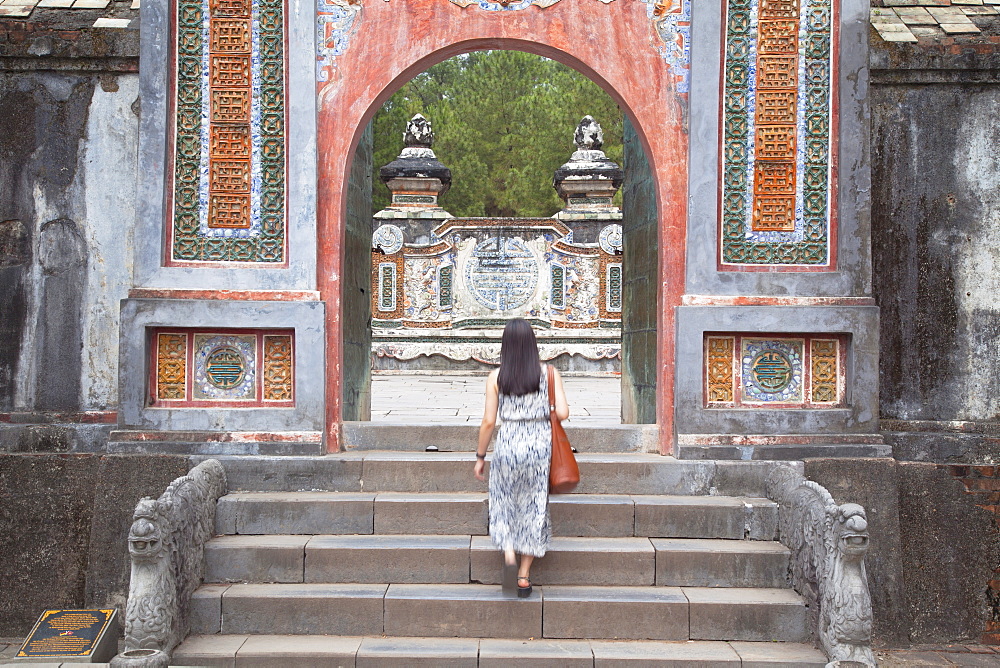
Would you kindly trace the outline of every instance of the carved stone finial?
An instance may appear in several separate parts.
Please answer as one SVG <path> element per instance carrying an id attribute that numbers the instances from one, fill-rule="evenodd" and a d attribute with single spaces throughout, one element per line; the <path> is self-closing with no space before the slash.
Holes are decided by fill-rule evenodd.
<path id="1" fill-rule="evenodd" d="M 619 165 L 608 158 L 603 151 L 603 130 L 592 116 L 586 115 L 578 124 L 574 133 L 576 148 L 569 161 L 556 170 L 553 180 L 553 186 L 566 204 L 563 210 L 556 216 L 604 216 L 603 220 L 620 219 L 620 211 L 613 203 L 613 197 L 621 185 L 624 175 Z"/>
<path id="2" fill-rule="evenodd" d="M 437 159 L 432 147 L 435 138 L 430 121 L 421 114 L 415 114 L 407 124 L 403 136 L 405 146 L 395 160 L 381 167 L 378 174 L 393 195 L 392 204 L 387 209 L 377 213 L 375 217 L 399 217 L 397 212 L 432 211 L 443 212 L 436 199 L 450 188 L 451 180 L 451 171 Z"/>
<path id="3" fill-rule="evenodd" d="M 403 138 L 406 147 L 420 147 L 429 148 L 433 145 L 434 137 L 430 121 L 422 115 L 418 113 L 407 123 Z"/>
<path id="4" fill-rule="evenodd" d="M 577 127 L 574 136 L 575 143 L 579 150 L 601 150 L 603 146 L 603 132 L 601 126 L 596 122 L 592 116 L 586 115 L 580 122 Z"/>

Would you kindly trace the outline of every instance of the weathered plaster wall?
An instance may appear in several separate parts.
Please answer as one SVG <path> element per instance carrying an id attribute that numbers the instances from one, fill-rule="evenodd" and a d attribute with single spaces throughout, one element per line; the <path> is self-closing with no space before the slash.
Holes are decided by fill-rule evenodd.
<path id="1" fill-rule="evenodd" d="M 186 473 L 191 465 L 186 457 L 112 456 L 79 455 L 59 456 L 36 456 L 0 454 L 0 555 L 4 584 L 0 589 L 0 636 L 24 637 L 44 608 L 117 607 L 124 611 L 130 563 L 128 558 L 126 538 L 134 506 L 144 496 L 157 497 L 173 479 Z"/>
<path id="2" fill-rule="evenodd" d="M 866 460 L 834 459 L 806 459 L 806 477 L 826 487 L 838 503 L 860 503 L 866 510 L 869 526 L 870 546 L 865 562 L 874 613 L 873 631 L 877 644 L 881 646 L 902 644 L 908 640 L 907 618 L 903 615 L 905 569 L 900 557 L 900 541 L 899 474 L 897 462 L 890 458 L 875 458 Z"/>
<path id="3" fill-rule="evenodd" d="M 880 378 L 882 419 L 949 421 L 1000 421 L 1000 300 L 1000 152 L 1000 57 L 940 56 L 883 44 L 873 56 L 872 114 L 873 118 L 873 236 L 875 296 L 882 313 Z"/>
<path id="4" fill-rule="evenodd" d="M 901 561 L 903 566 L 905 599 L 902 614 L 909 620 L 908 639 L 912 642 L 949 642 L 964 640 L 978 641 L 986 629 L 986 623 L 997 612 L 990 600 L 989 582 L 995 577 L 994 572 L 1000 563 L 1000 540 L 994 518 L 991 513 L 975 505 L 975 501 L 946 469 L 932 464 L 900 462 L 900 525 Z"/>
<path id="5" fill-rule="evenodd" d="M 124 297 L 131 280 L 131 245 L 134 211 L 137 129 L 138 119 L 133 107 L 138 93 L 138 77 L 133 74 L 88 75 L 62 72 L 37 71 L 16 73 L 0 71 L 0 289 L 4 315 L 0 348 L 0 410 L 43 411 L 101 410 L 117 403 L 117 339 L 107 333 L 117 330 L 118 300 Z"/>
<path id="6" fill-rule="evenodd" d="M 978 642 L 996 610 L 987 583 L 995 577 L 994 570 L 1000 562 L 1000 533 L 993 519 L 949 472 L 947 467 L 882 458 L 862 460 L 827 459 L 806 460 L 806 476 L 826 487 L 838 503 L 860 503 L 867 509 L 871 547 L 865 561 L 873 604 L 875 641 L 880 647 L 911 643 Z"/>

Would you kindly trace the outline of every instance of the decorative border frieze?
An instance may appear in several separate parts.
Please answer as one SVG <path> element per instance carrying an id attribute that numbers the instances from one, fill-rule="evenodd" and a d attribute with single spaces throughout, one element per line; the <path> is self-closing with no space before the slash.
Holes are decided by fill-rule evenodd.
<path id="1" fill-rule="evenodd" d="M 547 8 L 559 2 L 561 0 L 450 0 L 452 3 L 464 8 L 471 6 L 476 6 L 482 10 L 495 12 L 502 11 L 515 11 L 525 9 L 533 6 L 541 8 Z M 604 4 L 609 4 L 615 0 L 598 0 Z"/>
<path id="2" fill-rule="evenodd" d="M 391 358 L 403 361 L 411 361 L 422 356 L 440 355 L 454 361 L 464 361 L 473 360 L 486 364 L 497 365 L 500 359 L 500 341 L 451 341 L 438 338 L 425 341 L 389 341 L 377 340 L 373 343 L 372 352 L 375 357 Z M 551 360 L 562 355 L 578 355 L 591 361 L 621 359 L 621 344 L 616 342 L 579 343 L 571 340 L 565 342 L 553 343 L 538 342 L 539 353 L 541 360 Z"/>
<path id="3" fill-rule="evenodd" d="M 317 0 L 316 19 L 316 49 L 317 57 L 316 74 L 317 82 L 321 84 L 331 81 L 336 70 L 336 58 L 345 53 L 349 45 L 353 30 L 363 10 L 361 0 Z"/>
<path id="4" fill-rule="evenodd" d="M 659 51 L 675 79 L 675 86 L 678 93 L 687 94 L 690 88 L 691 30 L 691 0 L 639 0 L 647 5 L 647 14 L 662 42 Z"/>

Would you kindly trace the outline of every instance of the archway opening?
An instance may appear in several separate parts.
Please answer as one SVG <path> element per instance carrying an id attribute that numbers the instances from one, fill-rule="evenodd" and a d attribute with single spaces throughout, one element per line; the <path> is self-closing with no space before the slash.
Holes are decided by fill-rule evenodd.
<path id="1" fill-rule="evenodd" d="M 526 317 L 535 324 L 544 353 L 587 396 L 576 416 L 592 423 L 656 423 L 657 417 L 659 242 L 656 185 L 641 137 L 613 97 L 578 70 L 526 51 L 471 51 L 445 59 L 408 79 L 399 78 L 370 123 L 360 132 L 348 172 L 343 263 L 341 400 L 343 420 L 414 421 L 431 415 L 444 422 L 479 421 L 483 376 L 494 363 L 502 321 L 514 316 Z M 603 148 L 608 160 L 622 166 L 623 177 L 609 201 L 585 202 L 588 197 L 559 197 L 551 175 L 572 160 L 574 128 L 584 115 L 594 116 L 603 128 Z M 414 216 L 414 200 L 433 198 L 412 179 L 392 192 L 379 181 L 379 168 L 403 154 L 402 130 L 415 113 L 430 118 L 436 138 L 432 154 L 450 168 L 450 190 Z M 512 309 L 497 303 L 488 315 L 476 286 L 466 284 L 477 247 L 497 251 L 487 237 L 525 242 L 525 264 L 531 264 L 530 295 Z M 373 237 L 385 224 L 401 232 L 407 248 L 373 248 Z M 604 238 L 617 227 L 618 246 Z M 525 271 L 515 260 L 505 271 Z M 497 275 L 479 272 L 488 284 Z M 509 285 L 501 300 L 518 291 Z"/>

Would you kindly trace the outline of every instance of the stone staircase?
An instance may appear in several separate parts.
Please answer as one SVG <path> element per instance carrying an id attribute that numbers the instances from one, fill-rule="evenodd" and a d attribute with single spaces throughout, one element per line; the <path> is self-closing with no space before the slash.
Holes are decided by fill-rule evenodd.
<path id="1" fill-rule="evenodd" d="M 663 665 L 824 666 L 825 655 L 813 648 L 805 603 L 787 584 L 789 551 L 776 540 L 777 508 L 763 493 L 770 462 L 684 461 L 649 454 L 599 453 L 579 454 L 582 482 L 578 493 L 551 497 L 554 538 L 549 553 L 531 569 L 535 590 L 529 599 L 508 598 L 500 591 L 501 559 L 487 536 L 486 485 L 472 478 L 472 453 L 362 451 L 321 457 L 222 457 L 232 491 L 217 504 L 217 536 L 206 545 L 205 583 L 193 598 L 191 636 L 174 652 L 174 665 L 225 666 L 641 666 Z"/>

